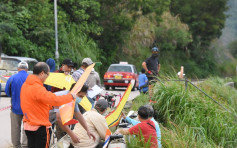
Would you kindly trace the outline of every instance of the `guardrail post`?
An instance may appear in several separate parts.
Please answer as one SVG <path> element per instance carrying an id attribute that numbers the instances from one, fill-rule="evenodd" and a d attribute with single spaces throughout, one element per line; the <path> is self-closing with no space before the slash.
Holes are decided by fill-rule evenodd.
<path id="1" fill-rule="evenodd" d="M 185 90 L 187 90 L 188 85 L 188 81 L 186 77 L 185 78 Z"/>

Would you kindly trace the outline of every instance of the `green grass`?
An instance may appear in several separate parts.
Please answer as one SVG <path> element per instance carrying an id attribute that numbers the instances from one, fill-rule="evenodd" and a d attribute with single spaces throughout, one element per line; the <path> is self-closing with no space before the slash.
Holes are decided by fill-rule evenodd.
<path id="1" fill-rule="evenodd" d="M 155 118 L 159 121 L 161 128 L 163 147 L 225 147 L 237 147 L 237 126 L 235 117 L 231 114 L 222 108 L 195 88 L 189 84 L 186 92 L 183 82 L 165 82 L 163 83 L 157 83 L 154 88 L 154 100 L 158 101 L 153 106 L 156 113 Z M 198 85 L 199 87 L 229 110 L 236 115 L 237 106 L 237 102 L 236 98 L 237 94 L 237 90 L 223 85 L 228 81 L 220 78 L 213 77 Z M 148 103 L 148 95 L 140 95 L 134 101 L 132 109 L 135 110 L 140 106 Z"/>

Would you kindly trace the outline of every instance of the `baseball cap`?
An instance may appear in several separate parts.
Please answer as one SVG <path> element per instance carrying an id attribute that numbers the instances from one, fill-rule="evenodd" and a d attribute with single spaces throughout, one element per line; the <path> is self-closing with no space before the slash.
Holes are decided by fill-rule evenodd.
<path id="1" fill-rule="evenodd" d="M 89 58 L 84 58 L 82 61 L 82 65 L 84 63 L 88 65 L 89 65 L 93 64 L 92 60 Z"/>
<path id="2" fill-rule="evenodd" d="M 62 63 L 63 64 L 67 65 L 68 66 L 73 67 L 74 65 L 71 59 L 64 59 Z"/>
<path id="3" fill-rule="evenodd" d="M 108 102 L 104 99 L 100 99 L 97 101 L 95 106 L 99 107 L 101 109 L 107 109 L 108 107 Z"/>
<path id="4" fill-rule="evenodd" d="M 18 64 L 18 68 L 23 69 L 28 69 L 28 64 L 25 62 L 21 62 Z"/>
<path id="5" fill-rule="evenodd" d="M 158 47 L 154 47 L 153 46 L 152 51 L 156 51 L 159 52 L 159 51 Z"/>

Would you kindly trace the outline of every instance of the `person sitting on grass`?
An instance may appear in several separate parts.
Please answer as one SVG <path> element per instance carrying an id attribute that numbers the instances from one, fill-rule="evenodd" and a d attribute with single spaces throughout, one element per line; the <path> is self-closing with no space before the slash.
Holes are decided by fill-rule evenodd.
<path id="1" fill-rule="evenodd" d="M 157 148 L 158 146 L 157 141 L 157 137 L 156 130 L 154 122 L 149 119 L 149 112 L 147 108 L 148 107 L 142 106 L 138 108 L 138 118 L 141 123 L 139 123 L 132 127 L 128 129 L 119 129 L 115 132 L 116 134 L 129 135 L 138 135 L 140 139 L 143 137 L 144 137 L 144 143 L 148 143 L 146 142 L 150 141 L 150 147 L 153 148 Z"/>
<path id="2" fill-rule="evenodd" d="M 154 110 L 152 106 L 148 104 L 143 106 L 146 107 L 148 109 L 149 115 L 149 119 L 154 122 L 156 130 L 157 138 L 157 140 L 159 148 L 163 147 L 162 146 L 161 141 L 161 133 L 159 125 L 157 121 L 153 118 L 154 112 Z M 137 124 L 141 122 L 136 120 L 129 118 L 131 117 L 127 117 L 122 113 L 123 118 L 129 123 L 133 125 L 137 125 Z"/>

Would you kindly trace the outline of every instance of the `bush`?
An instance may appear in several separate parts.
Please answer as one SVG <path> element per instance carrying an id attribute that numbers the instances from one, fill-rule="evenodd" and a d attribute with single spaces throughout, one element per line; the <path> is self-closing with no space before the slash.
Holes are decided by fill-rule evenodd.
<path id="1" fill-rule="evenodd" d="M 169 123 L 174 122 L 178 126 L 187 129 L 188 132 L 191 132 L 191 136 L 199 140 L 203 143 L 208 145 L 214 142 L 217 146 L 232 147 L 237 147 L 237 132 L 233 132 L 237 130 L 236 122 L 234 116 L 230 114 L 221 108 L 215 103 L 211 100 L 202 94 L 197 90 L 193 87 L 188 87 L 188 91 L 185 91 L 183 85 L 176 82 L 167 82 L 156 85 L 154 91 L 155 95 L 155 99 L 158 103 L 155 104 L 154 107 L 157 113 L 158 121 L 160 121 L 164 126 L 168 127 L 173 126 Z M 237 95 L 236 90 L 229 90 L 230 88 L 219 90 L 224 86 L 217 80 L 221 80 L 213 78 L 209 80 L 201 85 L 204 90 L 220 102 L 224 104 L 224 106 L 235 113 L 236 104 L 233 97 Z M 221 94 L 216 93 L 222 91 L 222 98 L 219 98 Z M 228 90 L 229 93 L 223 93 Z"/>

